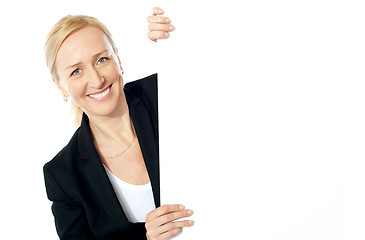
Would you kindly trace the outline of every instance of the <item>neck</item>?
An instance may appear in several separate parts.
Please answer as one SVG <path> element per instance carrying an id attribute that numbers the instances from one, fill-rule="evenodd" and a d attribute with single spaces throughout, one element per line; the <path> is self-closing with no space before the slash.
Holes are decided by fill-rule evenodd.
<path id="1" fill-rule="evenodd" d="M 124 94 L 121 100 L 117 110 L 110 116 L 89 116 L 89 123 L 95 147 L 98 149 L 103 148 L 103 146 L 112 146 L 114 145 L 119 146 L 123 146 L 129 144 L 131 140 L 134 136 L 134 132 L 129 113 L 129 109 Z"/>

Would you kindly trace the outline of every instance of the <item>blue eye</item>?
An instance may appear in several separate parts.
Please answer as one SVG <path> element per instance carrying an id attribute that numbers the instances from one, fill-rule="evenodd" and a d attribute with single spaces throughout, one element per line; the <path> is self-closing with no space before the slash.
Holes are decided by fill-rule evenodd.
<path id="1" fill-rule="evenodd" d="M 100 58 L 97 62 L 98 64 L 106 62 L 108 59 L 107 57 L 104 57 Z"/>
<path id="2" fill-rule="evenodd" d="M 78 69 L 74 70 L 71 74 L 71 76 L 79 74 L 81 71 L 80 69 Z"/>

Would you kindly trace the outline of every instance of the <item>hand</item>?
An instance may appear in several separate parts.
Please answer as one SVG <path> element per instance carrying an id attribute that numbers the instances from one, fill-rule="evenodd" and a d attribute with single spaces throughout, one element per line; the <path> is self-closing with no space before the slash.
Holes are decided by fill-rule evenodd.
<path id="1" fill-rule="evenodd" d="M 183 227 L 191 227 L 195 222 L 191 220 L 173 221 L 178 219 L 191 216 L 193 213 L 193 211 L 189 209 L 185 209 L 184 205 L 176 204 L 173 205 L 164 205 L 150 212 L 146 217 L 146 222 L 145 226 L 147 231 L 146 236 L 148 240 L 165 240 L 170 239 L 176 236 L 181 233 Z"/>
<path id="2" fill-rule="evenodd" d="M 153 41 L 157 42 L 157 39 L 165 39 L 169 38 L 170 34 L 168 33 L 175 30 L 174 26 L 170 24 L 171 20 L 170 19 L 166 17 L 158 16 L 156 15 L 161 15 L 165 12 L 161 9 L 162 8 L 156 7 L 154 8 L 153 9 L 153 15 L 148 17 L 147 20 L 149 23 L 148 27 L 150 31 L 148 33 L 148 37 Z"/>

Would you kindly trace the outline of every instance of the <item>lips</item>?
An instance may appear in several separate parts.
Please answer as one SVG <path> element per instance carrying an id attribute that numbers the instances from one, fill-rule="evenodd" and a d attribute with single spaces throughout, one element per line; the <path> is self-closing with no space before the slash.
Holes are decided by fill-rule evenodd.
<path id="1" fill-rule="evenodd" d="M 99 100 L 103 99 L 104 98 L 109 94 L 111 89 L 111 84 L 108 88 L 102 91 L 95 93 L 87 95 L 88 96 L 94 99 Z"/>

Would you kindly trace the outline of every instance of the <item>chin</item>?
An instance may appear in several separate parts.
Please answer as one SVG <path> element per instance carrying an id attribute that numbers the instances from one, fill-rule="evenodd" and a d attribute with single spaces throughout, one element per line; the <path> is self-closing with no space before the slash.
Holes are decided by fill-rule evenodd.
<path id="1" fill-rule="evenodd" d="M 110 101 L 100 102 L 92 104 L 93 105 L 85 108 L 84 109 L 90 114 L 96 116 L 108 116 L 110 117 L 117 116 L 120 111 L 119 111 L 121 108 L 121 102 L 119 99 L 115 98 L 116 99 L 110 99 Z"/>

